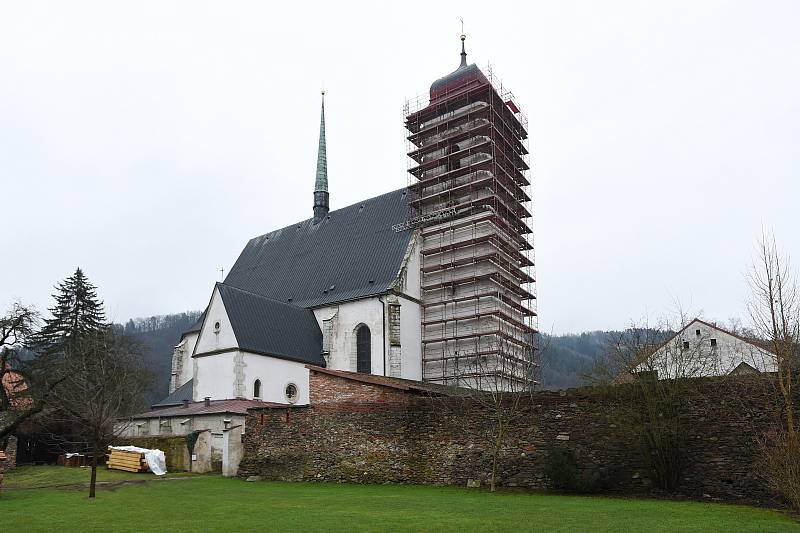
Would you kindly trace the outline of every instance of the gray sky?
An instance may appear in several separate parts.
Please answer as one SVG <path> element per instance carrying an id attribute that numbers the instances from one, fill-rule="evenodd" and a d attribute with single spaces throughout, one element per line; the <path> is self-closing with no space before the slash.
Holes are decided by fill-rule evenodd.
<path id="1" fill-rule="evenodd" d="M 800 3 L 792 1 L 578 2 L 406 2 L 357 4 L 288 2 L 28 2 L 1 0 L 0 7 L 0 193 L 5 231 L 0 269 L 0 305 L 16 299 L 47 309 L 53 284 L 81 266 L 98 287 L 113 320 L 203 308 L 221 268 L 230 268 L 247 239 L 311 216 L 321 85 L 325 87 L 331 205 L 335 209 L 407 184 L 402 109 L 404 99 L 426 91 L 432 81 L 459 65 L 459 16 L 465 17 L 469 62 L 488 63 L 518 97 L 529 117 L 532 137 L 536 256 L 541 329 L 561 332 L 624 326 L 629 319 L 668 310 L 675 299 L 715 320 L 744 315 L 745 272 L 762 226 L 773 229 L 784 249 L 800 261 L 798 222 L 800 103 Z"/>

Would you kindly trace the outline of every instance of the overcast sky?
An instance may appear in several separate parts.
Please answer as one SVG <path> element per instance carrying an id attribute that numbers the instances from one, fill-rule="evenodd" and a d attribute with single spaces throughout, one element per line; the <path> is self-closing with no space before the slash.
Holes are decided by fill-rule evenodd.
<path id="1" fill-rule="evenodd" d="M 4 308 L 16 299 L 47 309 L 53 285 L 80 265 L 98 288 L 113 320 L 204 308 L 221 268 L 229 269 L 249 238 L 310 217 L 316 160 L 320 88 L 325 85 L 330 193 L 333 210 L 407 184 L 403 123 L 403 100 L 426 91 L 433 80 L 453 70 L 459 63 L 459 17 L 465 18 L 469 60 L 492 68 L 515 93 L 529 116 L 533 158 L 534 227 L 541 329 L 558 332 L 622 327 L 632 318 L 666 312 L 676 300 L 714 320 L 744 315 L 745 272 L 762 226 L 773 229 L 782 247 L 800 263 L 800 145 L 800 2 L 792 1 L 466 2 L 323 3 L 287 2 L 28 2 L 0 0 L 0 198 L 3 224 L 0 266 L 0 303 Z"/>

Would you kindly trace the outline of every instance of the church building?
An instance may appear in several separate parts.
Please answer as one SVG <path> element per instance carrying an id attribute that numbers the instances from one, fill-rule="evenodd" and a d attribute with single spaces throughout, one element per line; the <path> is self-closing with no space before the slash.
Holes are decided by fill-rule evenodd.
<path id="1" fill-rule="evenodd" d="M 213 285 L 205 311 L 195 325 L 183 334 L 173 353 L 170 396 L 161 405 L 233 399 L 304 405 L 309 401 L 309 366 L 443 384 L 484 384 L 488 378 L 508 389 L 533 383 L 535 324 L 531 231 L 526 221 L 531 215 L 527 155 L 527 122 L 513 96 L 487 71 L 467 63 L 462 34 L 461 64 L 455 71 L 433 83 L 427 96 L 406 106 L 409 171 L 409 186 L 330 211 L 323 94 L 312 217 L 249 240 L 223 282 Z"/>

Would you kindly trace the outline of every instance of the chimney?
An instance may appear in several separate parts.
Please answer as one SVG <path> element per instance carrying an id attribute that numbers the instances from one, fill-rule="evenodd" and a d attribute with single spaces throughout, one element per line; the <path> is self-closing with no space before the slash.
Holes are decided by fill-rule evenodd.
<path id="1" fill-rule="evenodd" d="M 185 399 L 183 401 L 183 408 L 188 408 L 189 404 L 189 400 Z"/>
<path id="2" fill-rule="evenodd" d="M 210 407 L 211 403 L 211 398 L 209 397 L 205 397 L 204 400 L 204 404 L 206 407 Z"/>

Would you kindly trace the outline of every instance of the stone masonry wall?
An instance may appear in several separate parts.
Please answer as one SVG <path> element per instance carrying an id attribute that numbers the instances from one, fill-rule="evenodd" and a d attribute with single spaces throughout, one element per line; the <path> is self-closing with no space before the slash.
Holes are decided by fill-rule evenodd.
<path id="1" fill-rule="evenodd" d="M 477 479 L 487 484 L 492 465 L 486 439 L 480 439 L 479 432 L 491 421 L 478 405 L 464 415 L 441 400 L 418 393 L 311 372 L 312 407 L 251 410 L 247 420 L 240 476 L 257 475 L 270 479 L 367 483 L 406 483 L 464 485 L 468 479 Z M 542 471 L 548 450 L 557 445 L 573 450 L 580 470 L 613 479 L 612 490 L 627 494 L 655 494 L 632 433 L 620 428 L 618 396 L 613 400 L 593 389 L 576 389 L 559 392 L 539 392 L 525 402 L 523 415 L 512 429 L 501 463 L 500 485 L 546 489 L 547 482 Z M 687 400 L 684 425 L 688 430 L 688 460 L 678 494 L 691 498 L 772 505 L 774 501 L 752 470 L 757 440 L 769 429 L 774 411 L 774 401 L 762 388 L 737 385 L 738 395 L 730 397 L 730 390 L 711 380 L 700 380 L 698 395 Z"/>
<path id="2" fill-rule="evenodd" d="M 12 435 L 9 438 L 7 443 L 5 452 L 7 457 L 6 468 L 8 469 L 12 469 L 16 467 L 17 449 L 18 445 L 18 441 L 17 437 Z"/>

